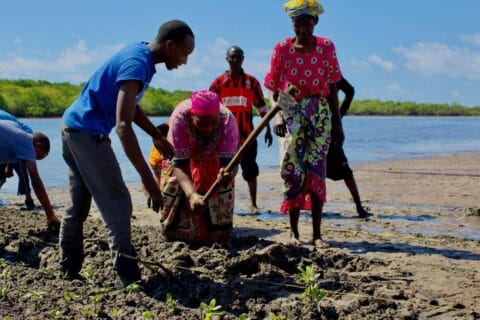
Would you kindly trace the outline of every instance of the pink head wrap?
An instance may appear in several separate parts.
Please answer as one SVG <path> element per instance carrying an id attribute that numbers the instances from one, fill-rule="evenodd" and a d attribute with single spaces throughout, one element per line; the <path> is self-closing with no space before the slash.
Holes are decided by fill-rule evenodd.
<path id="1" fill-rule="evenodd" d="M 220 101 L 218 96 L 216 93 L 206 90 L 197 91 L 192 93 L 191 98 L 191 107 L 192 105 L 191 111 L 194 115 L 201 116 L 218 115 L 220 111 Z"/>

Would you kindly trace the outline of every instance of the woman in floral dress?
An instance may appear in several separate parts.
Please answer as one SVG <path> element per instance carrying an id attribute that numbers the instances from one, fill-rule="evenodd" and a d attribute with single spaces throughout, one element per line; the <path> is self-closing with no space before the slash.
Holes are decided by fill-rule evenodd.
<path id="1" fill-rule="evenodd" d="M 277 116 L 274 131 L 278 136 L 283 137 L 284 151 L 281 163 L 281 176 L 284 182 L 283 186 L 284 200 L 279 211 L 290 216 L 291 239 L 293 243 L 300 244 L 298 228 L 299 212 L 303 209 L 311 209 L 313 225 L 313 244 L 318 248 L 328 247 L 327 243 L 322 240 L 320 229 L 323 205 L 326 200 L 326 160 L 329 147 L 335 148 L 343 143 L 343 131 L 341 125 L 337 94 L 335 83 L 341 79 L 341 72 L 336 56 L 335 47 L 331 39 L 313 35 L 314 28 L 323 9 L 320 3 L 314 0 L 292 0 L 283 5 L 292 20 L 295 36 L 281 41 L 274 47 L 269 70 L 263 83 L 268 90 L 272 105 L 276 104 L 278 91 L 286 91 L 290 84 L 298 89 L 294 96 L 296 104 Z"/>

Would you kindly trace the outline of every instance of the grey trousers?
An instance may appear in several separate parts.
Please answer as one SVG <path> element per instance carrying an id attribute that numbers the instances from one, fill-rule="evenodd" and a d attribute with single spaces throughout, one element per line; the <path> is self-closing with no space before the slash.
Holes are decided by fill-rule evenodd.
<path id="1" fill-rule="evenodd" d="M 87 217 L 91 206 L 92 196 L 98 207 L 107 231 L 114 266 L 117 272 L 123 276 L 135 278 L 140 277 L 140 273 L 137 263 L 119 256 L 119 252 L 135 256 L 136 254 L 131 242 L 131 226 L 132 204 L 129 192 L 123 180 L 118 162 L 114 154 L 109 137 L 92 135 L 67 128 L 62 128 L 62 139 L 63 157 L 69 168 L 69 190 L 72 203 L 63 216 L 60 232 L 61 264 L 62 270 L 70 274 L 76 274 L 81 270 L 83 261 L 83 224 Z"/>

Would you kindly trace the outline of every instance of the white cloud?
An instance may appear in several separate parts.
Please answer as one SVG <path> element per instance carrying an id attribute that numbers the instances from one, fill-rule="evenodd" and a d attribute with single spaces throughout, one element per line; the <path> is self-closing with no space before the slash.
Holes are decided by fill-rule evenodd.
<path id="1" fill-rule="evenodd" d="M 462 78 L 470 80 L 480 80 L 480 52 L 471 50 L 467 48 L 462 48 L 450 46 L 442 43 L 434 42 L 428 43 L 418 43 L 409 48 L 403 47 L 398 47 L 393 50 L 400 55 L 406 60 L 405 65 L 411 71 L 426 76 L 445 76 L 453 78 Z"/>
<path id="2" fill-rule="evenodd" d="M 463 43 L 468 44 L 475 46 L 480 46 L 480 33 L 476 33 L 474 34 L 464 35 L 460 35 L 460 39 Z"/>
<path id="3" fill-rule="evenodd" d="M 354 59 L 350 61 L 350 63 L 352 66 L 352 67 L 361 71 L 365 71 L 369 69 L 370 67 L 369 63 L 365 61 Z"/>
<path id="4" fill-rule="evenodd" d="M 376 65 L 384 70 L 388 72 L 393 72 L 396 68 L 395 64 L 393 62 L 386 60 L 382 58 L 376 54 L 373 54 L 368 57 L 368 61 L 373 64 Z"/>
<path id="5" fill-rule="evenodd" d="M 86 70 L 91 71 L 107 58 L 120 49 L 123 45 L 105 45 L 94 48 L 89 48 L 84 40 L 80 40 L 72 47 L 64 49 L 59 53 L 57 57 L 51 60 L 27 57 L 12 53 L 8 54 L 6 59 L 0 61 L 0 76 L 6 78 L 22 78 L 45 79 L 55 81 L 64 81 L 77 82 L 86 81 L 90 74 L 85 72 Z"/>

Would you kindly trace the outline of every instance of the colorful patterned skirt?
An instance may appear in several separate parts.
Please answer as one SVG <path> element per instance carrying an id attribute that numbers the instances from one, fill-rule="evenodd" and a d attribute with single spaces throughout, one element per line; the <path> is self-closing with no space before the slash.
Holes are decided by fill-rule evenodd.
<path id="1" fill-rule="evenodd" d="M 284 198 L 280 210 L 280 214 L 286 214 L 293 210 L 311 210 L 311 196 L 322 203 L 326 201 L 326 186 L 325 182 L 326 172 L 326 162 L 330 142 L 331 120 L 331 113 L 324 99 L 317 97 L 308 97 L 298 102 L 296 109 L 284 111 L 283 115 L 287 128 L 287 136 L 281 140 L 281 149 L 283 153 L 281 157 L 281 176 L 283 180 L 283 188 Z"/>
<path id="2" fill-rule="evenodd" d="M 234 205 L 234 199 L 233 182 L 229 185 L 225 187 L 220 187 L 216 194 L 209 199 L 205 211 L 200 214 L 193 214 L 190 209 L 188 201 L 173 173 L 173 167 L 165 160 L 162 172 L 162 193 L 164 200 L 164 206 L 160 213 L 161 231 L 168 241 L 183 241 L 189 243 L 195 243 L 208 245 L 217 242 L 224 242 L 229 239 L 232 228 Z"/>

